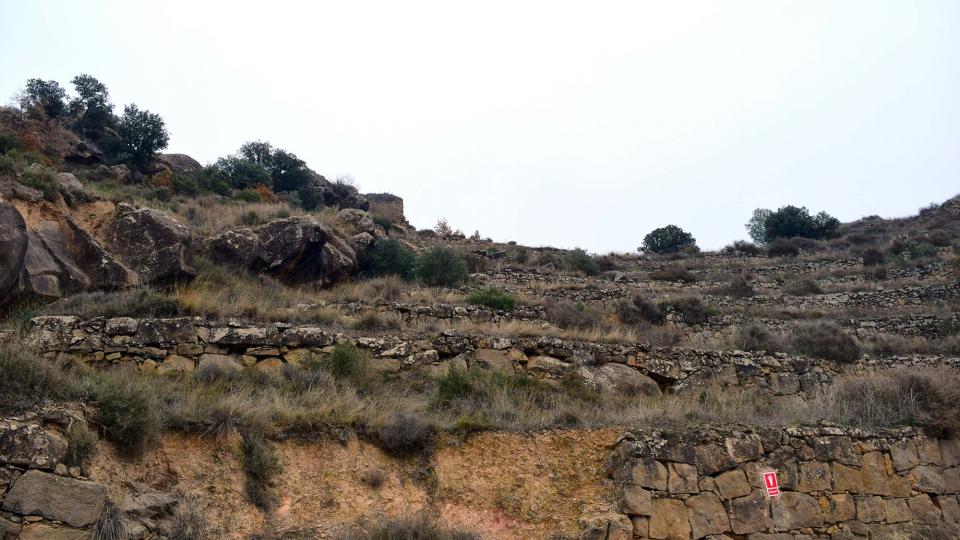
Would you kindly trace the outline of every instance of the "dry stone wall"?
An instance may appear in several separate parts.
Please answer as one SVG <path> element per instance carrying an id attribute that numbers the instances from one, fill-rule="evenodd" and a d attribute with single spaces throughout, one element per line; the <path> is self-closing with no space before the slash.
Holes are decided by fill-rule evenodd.
<path id="1" fill-rule="evenodd" d="M 79 540 L 92 538 L 93 529 L 109 503 L 107 488 L 86 478 L 86 471 L 77 465 L 67 466 L 68 440 L 61 434 L 72 424 L 85 421 L 80 411 L 55 408 L 50 408 L 20 416 L 0 418 L 0 540 L 51 539 Z M 170 513 L 179 501 L 174 495 L 150 490 L 141 490 L 113 503 L 125 514 L 122 519 L 127 538 L 146 538 L 151 531 L 168 532 L 171 525 Z"/>
<path id="2" fill-rule="evenodd" d="M 960 358 L 929 356 L 865 358 L 855 364 L 841 365 L 827 361 L 777 354 L 652 347 L 640 344 L 608 344 L 574 341 L 548 337 L 498 337 L 449 331 L 423 336 L 386 335 L 358 336 L 335 332 L 325 327 L 282 323 L 258 325 L 208 323 L 199 318 L 137 319 L 125 317 L 82 320 L 76 317 L 51 316 L 32 319 L 30 332 L 19 338 L 25 347 L 51 358 L 67 355 L 100 367 L 124 365 L 146 371 L 184 372 L 210 365 L 222 368 L 250 367 L 277 372 L 289 364 L 298 365 L 311 356 L 330 353 L 335 344 L 348 343 L 371 352 L 375 369 L 398 370 L 421 366 L 440 371 L 453 365 L 524 374 L 548 380 L 558 380 L 569 375 L 579 376 L 598 390 L 627 390 L 655 394 L 664 390 L 679 391 L 711 384 L 761 389 L 775 395 L 813 394 L 842 373 L 869 370 L 943 366 L 960 369 Z"/>
<path id="3" fill-rule="evenodd" d="M 590 538 L 680 540 L 705 538 L 759 540 L 853 539 L 860 538 L 957 538 L 960 533 L 960 441 L 956 438 L 938 439 L 910 429 L 871 432 L 825 426 L 819 427 L 701 429 L 691 432 L 638 431 L 624 434 L 607 460 L 607 469 L 622 513 L 597 516 L 585 523 Z M 762 473 L 776 471 L 781 494 L 769 497 Z"/>

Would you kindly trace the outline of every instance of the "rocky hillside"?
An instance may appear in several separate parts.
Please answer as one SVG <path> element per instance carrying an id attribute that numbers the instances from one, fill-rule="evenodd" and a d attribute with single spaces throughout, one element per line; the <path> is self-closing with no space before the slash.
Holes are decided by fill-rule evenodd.
<path id="1" fill-rule="evenodd" d="M 665 253 L 591 255 L 581 250 L 524 247 L 461 234 L 442 221 L 434 229 L 417 231 L 405 219 L 401 197 L 360 193 L 347 182 L 331 182 L 295 161 L 296 183 L 276 163 L 296 156 L 259 142 L 209 166 L 180 154 L 158 154 L 139 167 L 123 162 L 68 124 L 6 108 L 0 111 L 0 483 L 0 538 L 422 538 L 747 539 L 956 538 L 960 533 L 960 275 L 960 198 L 900 219 L 863 218 L 820 238 L 784 237 L 760 246 L 740 241 L 719 252 L 698 252 L 690 243 Z M 770 496 L 763 481 L 766 472 L 777 472 L 780 493 Z"/>

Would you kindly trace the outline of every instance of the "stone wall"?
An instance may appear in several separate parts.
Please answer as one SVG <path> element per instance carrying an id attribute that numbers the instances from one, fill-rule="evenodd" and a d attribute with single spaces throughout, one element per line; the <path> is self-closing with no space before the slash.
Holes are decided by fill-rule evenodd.
<path id="1" fill-rule="evenodd" d="M 586 527 L 607 534 L 588 537 L 627 540 L 631 538 L 669 539 L 732 538 L 751 540 L 778 540 L 888 538 L 957 538 L 960 533 L 960 440 L 932 438 L 912 429 L 870 432 L 832 427 L 763 428 L 701 429 L 689 433 L 641 431 L 625 434 L 608 458 L 608 472 L 622 513 L 597 516 Z M 776 471 L 781 492 L 778 496 L 767 496 L 762 473 Z"/>
<path id="2" fill-rule="evenodd" d="M 125 365 L 147 371 L 170 372 L 192 371 L 207 364 L 225 368 L 251 367 L 271 371 L 282 370 L 286 364 L 299 364 L 312 355 L 327 355 L 335 344 L 349 343 L 371 352 L 375 369 L 398 370 L 421 366 L 440 371 L 452 365 L 484 368 L 554 380 L 573 374 L 599 390 L 627 390 L 655 394 L 665 390 L 680 391 L 710 383 L 760 389 L 775 395 L 813 394 L 841 373 L 867 370 L 945 366 L 960 369 L 960 358 L 921 356 L 889 358 L 865 358 L 851 365 L 779 354 L 650 347 L 642 344 L 604 344 L 545 337 L 500 337 L 448 331 L 422 336 L 382 335 L 367 337 L 335 332 L 323 327 L 282 323 L 259 325 L 210 323 L 198 318 L 148 319 L 119 318 L 82 320 L 76 317 L 53 316 L 33 318 L 30 331 L 21 339 L 26 347 L 50 358 L 67 355 L 101 367 Z"/>
<path id="3" fill-rule="evenodd" d="M 73 422 L 85 422 L 78 411 L 45 410 L 38 414 L 0 419 L 0 540 L 31 540 L 46 539 L 69 540 L 90 540 L 93 529 L 108 504 L 107 487 L 88 480 L 80 467 L 65 465 L 69 442 L 60 434 Z M 150 529 L 167 533 L 172 525 L 170 513 L 178 502 L 174 495 L 148 490 L 126 496 L 114 503 L 124 513 L 123 524 L 127 534 L 124 538 L 146 538 Z"/>
<path id="4" fill-rule="evenodd" d="M 386 193 L 380 193 L 376 194 L 364 194 L 369 203 L 368 211 L 375 216 L 387 219 L 396 225 L 401 226 L 409 226 L 404 214 L 404 204 L 402 198 L 392 194 Z"/>

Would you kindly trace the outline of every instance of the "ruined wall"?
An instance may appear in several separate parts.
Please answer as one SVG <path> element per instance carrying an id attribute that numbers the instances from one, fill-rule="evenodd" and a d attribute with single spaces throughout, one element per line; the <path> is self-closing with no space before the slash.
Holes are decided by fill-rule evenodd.
<path id="1" fill-rule="evenodd" d="M 404 204 L 402 198 L 392 194 L 386 193 L 380 193 L 376 194 L 364 194 L 369 202 L 369 206 L 368 211 L 375 216 L 387 219 L 399 226 L 409 226 L 404 214 Z"/>
<path id="2" fill-rule="evenodd" d="M 615 533 L 607 536 L 610 540 L 635 538 L 670 539 L 729 538 L 753 540 L 888 538 L 957 538 L 960 533 L 960 440 L 931 438 L 911 429 L 872 432 L 831 427 L 759 429 L 700 429 L 687 434 L 655 431 L 626 433 L 608 459 L 608 473 L 618 497 L 620 514 L 596 517 L 593 525 L 598 531 L 607 528 Z M 781 494 L 768 497 L 763 480 L 764 471 L 777 471 Z"/>
<path id="3" fill-rule="evenodd" d="M 53 316 L 33 318 L 30 331 L 21 339 L 26 347 L 50 358 L 68 354 L 99 367 L 126 364 L 149 372 L 191 371 L 206 364 L 235 368 L 244 365 L 273 372 L 301 362 L 310 355 L 328 354 L 336 343 L 350 343 L 371 352 L 375 369 L 398 370 L 421 366 L 441 370 L 452 363 L 555 380 L 575 373 L 599 391 L 626 387 L 653 395 L 665 390 L 679 391 L 712 383 L 729 386 L 761 389 L 775 395 L 814 394 L 842 373 L 898 368 L 941 367 L 960 368 L 960 358 L 920 355 L 889 358 L 864 358 L 855 364 L 843 365 L 828 361 L 778 354 L 652 347 L 640 344 L 604 344 L 545 337 L 501 337 L 446 331 L 431 335 L 415 336 L 395 335 L 355 336 L 318 326 L 277 323 L 258 325 L 210 323 L 199 318 L 137 319 L 125 317 L 82 320 L 76 317 Z"/>

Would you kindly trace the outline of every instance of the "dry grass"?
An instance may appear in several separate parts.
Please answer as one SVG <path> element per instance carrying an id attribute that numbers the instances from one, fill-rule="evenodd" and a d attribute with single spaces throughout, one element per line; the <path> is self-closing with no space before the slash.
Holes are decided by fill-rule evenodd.
<path id="1" fill-rule="evenodd" d="M 344 282 L 327 289 L 315 291 L 316 302 L 327 304 L 334 304 L 358 302 L 374 304 L 380 301 L 430 304 L 434 303 L 449 304 L 463 304 L 465 299 L 461 293 L 448 289 L 425 287 L 413 282 L 406 281 L 396 276 L 384 276 L 364 280 Z"/>

